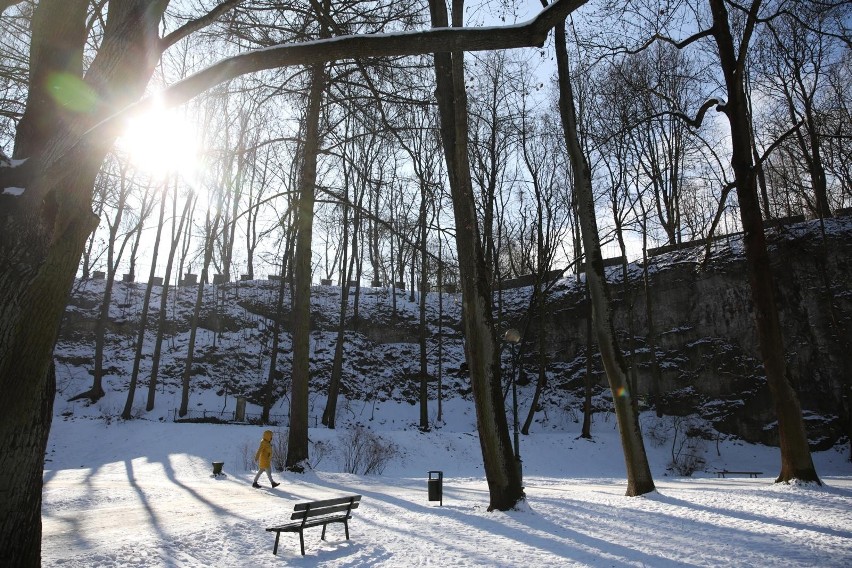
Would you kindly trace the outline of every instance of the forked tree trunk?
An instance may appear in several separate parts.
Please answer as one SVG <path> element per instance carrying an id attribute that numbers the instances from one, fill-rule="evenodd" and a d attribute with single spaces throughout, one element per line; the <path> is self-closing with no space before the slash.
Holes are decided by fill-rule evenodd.
<path id="1" fill-rule="evenodd" d="M 277 293 L 275 317 L 272 327 L 272 341 L 270 349 L 270 361 L 263 396 L 263 402 L 261 414 L 261 423 L 266 424 L 270 423 L 270 413 L 273 402 L 273 396 L 275 379 L 277 374 L 278 352 L 280 343 L 281 327 L 283 317 L 284 299 L 288 280 L 285 275 L 286 269 L 287 255 L 282 255 L 282 261 Z"/>
<path id="2" fill-rule="evenodd" d="M 746 98 L 743 81 L 744 53 L 737 53 L 729 22 L 729 14 L 724 0 L 709 0 L 714 24 L 712 33 L 718 48 L 721 67 L 725 78 L 728 100 L 723 109 L 731 129 L 732 163 L 744 236 L 744 245 L 758 338 L 768 384 L 775 403 L 780 440 L 781 470 L 776 482 L 787 482 L 795 479 L 820 483 L 810 452 L 799 400 L 788 379 L 783 341 L 773 285 L 772 272 L 761 213 L 751 152 L 752 142 Z M 744 34 L 749 34 L 755 25 L 761 2 L 752 2 Z M 739 44 L 747 48 L 749 35 Z"/>
<path id="3" fill-rule="evenodd" d="M 492 313 L 491 277 L 487 269 L 480 239 L 468 159 L 466 94 L 464 84 L 462 52 L 451 54 L 435 54 L 436 94 L 439 109 L 442 141 L 448 168 L 455 221 L 462 301 L 462 315 L 467 357 L 477 417 L 477 424 L 490 498 L 489 510 L 509 510 L 524 498 L 520 468 L 514 456 L 500 386 L 500 361 Z M 429 0 L 432 27 L 448 27 L 448 21 L 445 0 Z M 464 4 L 457 0 L 454 4 L 454 25 L 460 25 Z"/>
<path id="4" fill-rule="evenodd" d="M 355 262 L 355 255 L 349 256 L 349 207 L 344 205 L 343 210 L 344 222 L 341 248 L 342 252 L 341 270 L 342 274 L 341 291 L 339 310 L 338 327 L 326 405 L 322 419 L 322 423 L 331 429 L 336 428 L 336 414 L 340 385 L 342 377 L 346 324 L 346 314 L 348 310 L 349 296 L 349 284 L 353 274 Z M 344 194 L 344 204 L 348 197 Z"/>
<path id="5" fill-rule="evenodd" d="M 203 301 L 204 289 L 208 280 L 208 271 L 212 260 L 216 237 L 221 219 L 221 196 L 211 225 L 208 217 L 207 235 L 205 239 L 203 264 L 199 281 L 196 290 L 196 296 L 192 318 L 190 324 L 190 332 L 182 377 L 181 403 L 178 413 L 180 417 L 186 416 L 188 412 L 190 384 L 194 359 L 195 345 L 200 314 Z"/>
<path id="6" fill-rule="evenodd" d="M 118 229 L 119 230 L 127 204 L 129 189 L 126 177 L 126 168 L 121 166 L 120 187 L 116 206 L 117 210 L 115 218 L 109 226 L 109 235 L 107 243 L 107 271 L 102 301 L 94 331 L 95 339 L 93 369 L 93 381 L 90 389 L 71 397 L 69 401 L 79 400 L 87 398 L 93 403 L 101 399 L 105 394 L 103 387 L 103 374 L 104 353 L 106 338 L 106 329 L 118 265 L 123 255 L 130 234 L 125 235 L 116 254 Z"/>

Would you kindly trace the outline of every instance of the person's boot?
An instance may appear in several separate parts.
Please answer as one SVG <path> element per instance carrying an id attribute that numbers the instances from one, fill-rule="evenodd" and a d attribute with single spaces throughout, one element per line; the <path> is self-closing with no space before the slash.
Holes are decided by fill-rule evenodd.
<path id="1" fill-rule="evenodd" d="M 253 488 L 260 488 L 261 486 L 256 482 L 255 481 L 252 485 Z"/>
<path id="2" fill-rule="evenodd" d="M 278 482 L 274 482 L 273 480 L 272 485 L 273 489 L 274 488 L 280 485 L 280 483 Z"/>

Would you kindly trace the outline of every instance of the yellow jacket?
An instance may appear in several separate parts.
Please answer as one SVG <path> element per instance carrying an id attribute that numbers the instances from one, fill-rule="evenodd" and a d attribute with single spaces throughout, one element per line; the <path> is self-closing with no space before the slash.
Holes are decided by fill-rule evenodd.
<path id="1" fill-rule="evenodd" d="M 263 434 L 263 438 L 257 451 L 255 457 L 255 461 L 257 462 L 260 469 L 267 469 L 271 467 L 271 461 L 273 452 L 271 442 L 274 433 L 270 430 L 266 430 Z"/>

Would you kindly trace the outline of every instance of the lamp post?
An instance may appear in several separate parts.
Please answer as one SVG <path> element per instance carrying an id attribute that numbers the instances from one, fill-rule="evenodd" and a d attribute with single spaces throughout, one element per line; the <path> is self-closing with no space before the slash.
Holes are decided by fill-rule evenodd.
<path id="1" fill-rule="evenodd" d="M 516 384 L 517 370 L 516 347 L 521 339 L 521 335 L 517 329 L 510 328 L 503 335 L 503 341 L 511 345 L 512 353 L 512 372 L 511 377 L 512 395 L 513 417 L 513 431 L 514 451 L 517 469 L 521 484 L 523 487 L 523 475 L 522 462 L 519 451 L 519 434 L 518 419 L 517 396 Z"/>

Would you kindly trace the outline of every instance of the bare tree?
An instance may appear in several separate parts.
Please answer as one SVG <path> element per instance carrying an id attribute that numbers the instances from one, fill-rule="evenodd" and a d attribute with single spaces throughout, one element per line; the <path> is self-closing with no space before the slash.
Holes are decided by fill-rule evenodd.
<path id="1" fill-rule="evenodd" d="M 775 402 L 781 446 L 781 470 L 776 481 L 787 482 L 795 479 L 820 483 L 810 453 L 799 401 L 787 377 L 784 346 L 772 278 L 772 274 L 755 180 L 755 166 L 752 156 L 752 135 L 744 85 L 743 71 L 752 34 L 760 19 L 761 1 L 757 0 L 736 8 L 743 20 L 739 38 L 735 39 L 732 17 L 724 0 L 708 0 L 713 24 L 706 32 L 714 41 L 718 50 L 718 62 L 725 81 L 726 101 L 721 109 L 728 121 L 731 132 L 731 164 L 734 175 L 740 211 L 748 271 L 759 343 L 768 383 Z"/>
<path id="2" fill-rule="evenodd" d="M 173 214 L 171 228 L 171 237 L 169 241 L 169 252 L 161 290 L 160 303 L 158 313 L 157 329 L 152 358 L 146 403 L 146 411 L 154 410 L 163 340 L 167 321 L 167 306 L 171 284 L 171 276 L 177 251 L 183 232 L 183 226 L 192 217 L 197 196 L 191 192 L 187 193 L 186 200 L 180 218 L 176 218 L 177 214 L 178 192 L 175 186 L 172 199 L 172 210 Z"/>
<path id="3" fill-rule="evenodd" d="M 500 386 L 500 362 L 492 311 L 490 275 L 482 248 L 475 208 L 468 156 L 467 99 L 465 90 L 463 52 L 457 51 L 447 54 L 435 53 L 436 94 L 440 115 L 441 135 L 447 164 L 457 231 L 456 240 L 461 278 L 464 333 L 467 346 L 466 352 L 474 397 L 481 446 L 490 496 L 489 510 L 505 510 L 513 508 L 524 497 L 520 467 L 511 445 Z M 449 23 L 446 6 L 442 0 L 430 0 L 430 13 L 433 27 L 447 27 Z M 453 3 L 453 25 L 460 26 L 462 22 L 463 2 L 459 0 Z"/>
<path id="4" fill-rule="evenodd" d="M 133 181 L 129 176 L 127 163 L 116 158 L 114 164 L 118 169 L 117 178 L 108 183 L 116 186 L 113 194 L 115 201 L 113 208 L 116 216 L 108 222 L 106 279 L 101 307 L 95 327 L 95 349 L 93 367 L 93 382 L 90 389 L 71 398 L 72 401 L 86 398 L 93 402 L 100 400 L 105 394 L 103 387 L 104 365 L 104 351 L 106 339 L 106 331 L 116 275 L 127 244 L 134 232 L 132 226 L 128 227 L 126 222 L 130 207 L 128 201 L 133 188 Z M 119 240 L 119 232 L 122 228 L 124 232 Z M 112 174 L 104 172 L 106 176 L 112 178 Z"/>
<path id="5" fill-rule="evenodd" d="M 627 496 L 633 496 L 645 494 L 655 489 L 645 450 L 635 405 L 626 366 L 613 328 L 611 301 L 604 273 L 595 209 L 590 168 L 580 140 L 574 97 L 572 89 L 564 26 L 558 26 L 555 31 L 560 115 L 573 174 L 573 186 L 577 197 L 579 221 L 586 258 L 586 276 L 591 300 L 593 325 L 604 368 L 611 388 L 627 472 Z"/>
<path id="6" fill-rule="evenodd" d="M 767 76 L 762 90 L 779 100 L 781 112 L 774 122 L 780 127 L 770 131 L 771 139 L 776 139 L 792 126 L 801 125 L 784 148 L 788 151 L 775 154 L 768 162 L 767 167 L 773 167 L 776 160 L 785 161 L 793 171 L 788 175 L 775 177 L 795 184 L 797 180 L 810 179 L 810 188 L 796 188 L 798 196 L 814 216 L 822 218 L 830 216 L 832 207 L 829 192 L 829 185 L 825 167 L 824 134 L 828 134 L 821 112 L 821 103 L 827 94 L 829 71 L 843 49 L 826 33 L 832 26 L 831 12 L 809 11 L 808 22 L 801 21 L 798 16 L 784 14 L 766 23 L 766 33 L 759 37 L 754 51 L 759 59 L 755 67 L 760 65 Z M 804 169 L 800 174 L 800 163 Z"/>
<path id="7" fill-rule="evenodd" d="M 163 190 L 160 196 L 160 207 L 158 221 L 156 226 L 155 237 L 151 259 L 151 267 L 144 294 L 135 349 L 134 361 L 124 409 L 122 413 L 122 418 L 128 420 L 132 418 L 132 411 L 138 379 L 148 318 L 149 306 L 153 288 L 160 242 L 165 219 L 166 204 L 168 200 L 166 194 L 167 182 L 164 182 L 161 188 Z"/>

